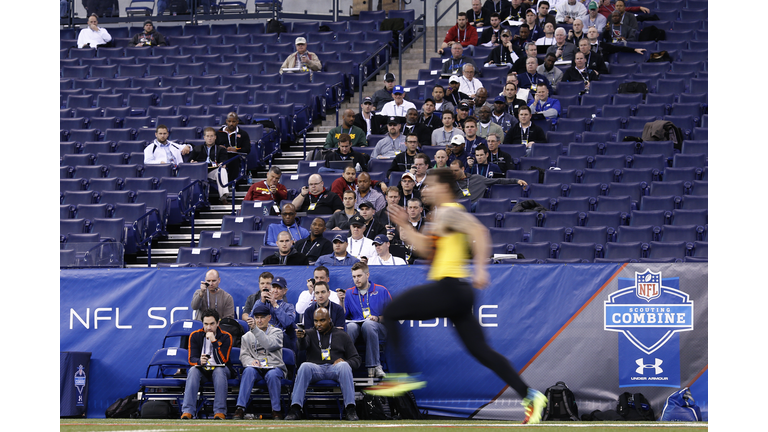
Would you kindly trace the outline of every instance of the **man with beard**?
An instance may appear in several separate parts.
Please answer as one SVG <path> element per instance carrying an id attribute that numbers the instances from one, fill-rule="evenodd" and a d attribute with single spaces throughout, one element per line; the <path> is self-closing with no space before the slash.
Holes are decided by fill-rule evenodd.
<path id="1" fill-rule="evenodd" d="M 418 122 L 419 118 L 419 112 L 414 108 L 410 108 L 406 114 L 406 121 L 402 128 L 402 134 L 406 136 L 415 135 L 420 146 L 430 142 L 432 131 L 425 125 Z M 406 143 L 407 145 L 407 138 Z"/>
<path id="2" fill-rule="evenodd" d="M 329 149 L 338 147 L 339 140 L 342 134 L 348 134 L 352 146 L 367 146 L 366 135 L 364 130 L 354 125 L 355 115 L 354 111 L 350 109 L 345 109 L 342 115 L 342 124 L 330 130 L 326 136 L 324 148 Z"/>
<path id="3" fill-rule="evenodd" d="M 320 256 L 329 254 L 333 252 L 332 244 L 329 240 L 325 238 L 323 234 L 326 228 L 326 224 L 323 218 L 316 217 L 313 221 L 310 227 L 310 235 L 298 241 L 294 244 L 294 248 L 300 253 L 306 256 L 312 262 L 316 261 Z M 338 212 L 334 215 L 344 213 L 342 212 Z"/>

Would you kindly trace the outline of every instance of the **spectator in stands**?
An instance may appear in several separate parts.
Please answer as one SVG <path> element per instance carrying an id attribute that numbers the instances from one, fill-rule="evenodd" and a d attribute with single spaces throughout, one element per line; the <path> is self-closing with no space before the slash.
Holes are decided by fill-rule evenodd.
<path id="1" fill-rule="evenodd" d="M 450 47 L 454 44 L 458 43 L 464 47 L 477 45 L 478 39 L 477 31 L 475 27 L 468 25 L 467 17 L 465 12 L 459 12 L 457 19 L 457 24 L 449 29 L 445 37 L 441 47 L 438 51 L 439 55 L 443 55 L 445 49 Z"/>
<path id="2" fill-rule="evenodd" d="M 621 23 L 622 15 L 618 10 L 615 10 L 611 13 L 609 25 L 608 23 L 602 33 L 602 40 L 613 44 L 636 40 L 636 30 L 630 26 Z"/>
<path id="3" fill-rule="evenodd" d="M 281 213 L 281 219 L 280 223 L 276 223 L 270 224 L 267 230 L 266 244 L 270 246 L 277 246 L 278 234 L 284 231 L 288 232 L 290 237 L 293 241 L 297 241 L 306 237 L 309 236 L 309 232 L 304 228 L 299 225 L 296 221 L 296 208 L 291 202 L 283 205 Z"/>
<path id="4" fill-rule="evenodd" d="M 490 17 L 490 27 L 488 27 L 483 31 L 478 43 L 480 45 L 488 47 L 496 47 L 501 43 L 501 39 L 500 34 L 503 29 L 501 26 L 501 21 L 498 14 L 494 12 Z"/>
<path id="5" fill-rule="evenodd" d="M 373 243 L 377 252 L 377 256 L 371 260 L 369 260 L 369 265 L 406 265 L 406 262 L 402 258 L 391 255 L 389 250 L 390 244 L 390 240 L 387 235 L 380 234 L 374 238 Z"/>
<path id="6" fill-rule="evenodd" d="M 421 196 L 420 192 L 415 187 L 416 183 L 416 179 L 415 175 L 410 172 L 405 172 L 401 177 L 399 186 L 401 190 L 401 201 L 397 204 L 403 206 L 401 207 L 406 207 L 408 201 L 414 198 L 420 198 Z"/>
<path id="7" fill-rule="evenodd" d="M 584 89 L 589 91 L 590 82 L 599 79 L 597 72 L 587 67 L 585 55 L 581 52 L 577 52 L 573 65 L 565 71 L 563 79 L 567 82 L 584 82 Z"/>
<path id="8" fill-rule="evenodd" d="M 538 86 L 533 100 L 528 104 L 532 111 L 532 115 L 536 115 L 540 114 L 545 118 L 549 120 L 554 119 L 560 116 L 561 108 L 559 100 L 550 97 L 549 90 L 546 86 Z"/>
<path id="9" fill-rule="evenodd" d="M 502 133 L 509 129 L 516 120 L 514 119 L 513 114 L 507 111 L 506 101 L 504 96 L 496 96 L 494 103 L 494 108 L 491 113 L 491 122 L 499 126 L 502 130 Z M 490 124 L 487 132 L 490 133 Z"/>
<path id="10" fill-rule="evenodd" d="M 344 208 L 343 211 L 334 213 L 329 220 L 327 225 L 332 231 L 341 230 L 349 230 L 349 219 L 357 214 L 356 205 L 356 190 L 344 190 L 342 196 L 342 200 Z"/>
<path id="11" fill-rule="evenodd" d="M 329 255 L 323 255 L 317 260 L 316 265 L 321 266 L 350 266 L 359 261 L 357 257 L 353 256 L 347 252 L 348 238 L 346 234 L 339 233 L 333 238 L 332 243 L 334 252 Z"/>
<path id="12" fill-rule="evenodd" d="M 227 114 L 225 124 L 217 132 L 217 137 L 216 144 L 226 147 L 229 154 L 228 157 L 231 158 L 238 154 L 249 155 L 251 147 L 250 138 L 247 132 L 239 128 L 239 117 L 234 111 Z M 240 159 L 237 159 L 227 164 L 228 175 L 231 180 L 235 178 L 239 175 L 240 167 Z M 242 183 L 246 179 L 241 179 Z"/>
<path id="13" fill-rule="evenodd" d="M 616 6 L 612 5 L 610 0 L 598 0 L 600 4 L 598 11 L 603 16 L 608 19 L 613 11 L 619 9 L 618 0 Z M 646 14 L 651 13 L 649 9 L 645 7 L 625 7 L 620 12 L 623 16 L 627 10 L 632 13 L 641 12 Z M 625 17 L 622 16 L 621 22 L 629 25 L 631 18 L 626 17 L 627 21 L 625 22 Z M 596 27 L 599 29 L 600 27 Z"/>
<path id="14" fill-rule="evenodd" d="M 488 162 L 489 150 L 486 144 L 481 144 L 476 147 L 474 151 L 474 158 L 468 158 L 467 163 L 467 173 L 483 176 L 490 178 L 494 177 L 499 178 L 504 176 L 500 168 L 497 164 Z"/>
<path id="15" fill-rule="evenodd" d="M 628 26 L 632 28 L 637 32 L 639 27 L 637 18 L 632 11 L 638 12 L 648 13 L 651 11 L 645 7 L 639 7 L 627 8 L 624 0 L 615 0 L 615 10 L 617 10 L 621 16 L 620 23 L 624 25 Z M 628 9 L 633 9 L 631 11 Z"/>
<path id="16" fill-rule="evenodd" d="M 363 201 L 358 207 L 359 216 L 362 217 L 364 224 L 362 231 L 365 237 L 372 240 L 379 234 L 386 234 L 386 227 L 375 219 L 375 215 L 377 210 L 370 201 Z M 354 219 L 354 215 L 350 220 L 350 229 Z"/>
<path id="17" fill-rule="evenodd" d="M 446 89 L 440 85 L 434 85 L 432 92 L 432 99 L 435 106 L 435 111 L 442 112 L 448 110 L 455 112 L 455 105 L 451 102 L 444 99 Z M 458 77 L 456 77 L 456 82 L 458 82 Z M 451 79 L 455 78 L 452 75 Z M 450 87 L 452 91 L 452 87 Z"/>
<path id="18" fill-rule="evenodd" d="M 331 214 L 344 209 L 339 196 L 325 188 L 322 178 L 319 174 L 311 174 L 308 180 L 308 186 L 303 186 L 300 192 L 292 202 L 295 207 L 298 211 L 305 212 L 309 214 Z"/>
<path id="19" fill-rule="evenodd" d="M 469 119 L 471 107 L 467 102 L 463 102 L 458 105 L 456 118 L 455 123 L 457 123 L 459 128 L 463 130 L 464 124 L 468 117 Z"/>
<path id="20" fill-rule="evenodd" d="M 583 19 L 584 27 L 588 29 L 591 27 L 594 27 L 598 29 L 601 29 L 605 27 L 607 23 L 607 17 L 599 13 L 597 4 L 594 0 L 589 2 L 588 9 L 588 16 Z"/>
<path id="21" fill-rule="evenodd" d="M 302 317 L 309 306 L 316 302 L 316 299 L 314 290 L 315 284 L 322 282 L 326 284 L 326 286 L 330 286 L 330 277 L 328 268 L 319 264 L 313 271 L 313 278 L 307 281 L 307 286 L 308 290 L 303 291 L 299 296 L 295 308 L 297 313 Z M 340 301 L 335 291 L 331 290 L 330 289 L 329 296 L 330 301 L 340 306 Z"/>
<path id="22" fill-rule="evenodd" d="M 521 22 L 525 21 L 525 14 L 530 6 L 528 2 L 524 2 L 521 0 L 511 0 L 509 15 L 509 20 Z"/>
<path id="23" fill-rule="evenodd" d="M 547 22 L 543 26 L 544 35 L 536 40 L 535 43 L 538 46 L 549 46 L 555 44 L 556 41 L 554 37 L 555 29 L 555 25 L 551 23 Z"/>
<path id="24" fill-rule="evenodd" d="M 573 21 L 572 29 L 568 33 L 566 41 L 574 45 L 574 46 L 578 46 L 578 42 L 582 39 L 586 39 L 586 34 L 584 31 L 584 25 L 582 19 L 578 18 Z"/>
<path id="25" fill-rule="evenodd" d="M 522 23 L 518 28 L 518 33 L 512 36 L 511 41 L 515 49 L 519 52 L 524 52 L 526 47 L 531 41 L 531 31 L 527 23 Z"/>
<path id="26" fill-rule="evenodd" d="M 209 170 L 207 179 L 215 181 L 219 195 L 221 204 L 225 205 L 229 205 L 229 188 L 221 185 L 228 183 L 228 174 L 226 170 L 226 166 L 220 164 L 228 159 L 226 149 L 222 146 L 215 145 L 216 137 L 216 130 L 210 127 L 206 127 L 203 133 L 204 143 L 194 148 L 190 154 L 190 162 L 206 162 Z M 219 174 L 222 180 L 219 183 Z"/>
<path id="27" fill-rule="evenodd" d="M 292 395 L 292 404 L 289 412 L 284 420 L 296 420 L 301 419 L 306 389 L 310 383 L 323 379 L 331 379 L 339 382 L 345 406 L 347 420 L 354 421 L 359 420 L 355 408 L 355 391 L 352 371 L 360 366 L 361 360 L 350 337 L 343 331 L 332 326 L 328 309 L 320 308 L 314 312 L 314 328 L 306 331 L 300 329 L 298 334 L 302 350 L 306 350 L 306 361 L 302 363 L 297 372 Z"/>
<path id="28" fill-rule="evenodd" d="M 362 102 L 360 112 L 355 115 L 353 125 L 366 132 L 366 137 L 377 132 L 374 128 L 373 120 L 374 118 L 374 107 L 371 97 L 365 97 Z"/>
<path id="29" fill-rule="evenodd" d="M 503 91 L 503 95 L 506 106 L 507 112 L 511 114 L 516 118 L 518 110 L 520 106 L 527 105 L 526 101 L 518 97 L 518 89 L 517 84 L 511 83 L 508 82 L 505 86 Z"/>
<path id="30" fill-rule="evenodd" d="M 347 190 L 355 191 L 357 179 L 356 178 L 357 174 L 354 167 L 351 161 L 344 169 L 341 176 L 333 181 L 331 191 L 335 193 L 341 197 L 343 192 Z"/>
<path id="31" fill-rule="evenodd" d="M 470 117 L 466 119 L 464 126 L 465 138 L 465 146 L 471 154 L 475 147 L 482 144 L 485 144 L 485 139 L 477 135 L 477 121 L 474 117 Z"/>
<path id="32" fill-rule="evenodd" d="M 615 44 L 600 40 L 600 33 L 595 27 L 590 27 L 587 33 L 587 37 L 590 43 L 590 50 L 594 53 L 600 54 L 600 58 L 604 59 L 616 52 L 634 52 L 640 54 L 645 53 L 646 49 L 642 48 L 634 48 L 625 46 L 621 44 Z M 594 58 L 591 58 L 588 54 L 587 59 L 589 67 L 595 63 L 600 64 L 605 67 L 604 61 L 599 61 Z M 600 68 L 594 67 L 599 72 Z M 607 73 L 607 69 L 602 73 Z"/>
<path id="33" fill-rule="evenodd" d="M 525 13 L 525 24 L 528 26 L 530 34 L 527 40 L 529 42 L 534 42 L 538 39 L 544 35 L 544 31 L 537 18 L 538 16 L 535 7 L 530 7 Z"/>
<path id="34" fill-rule="evenodd" d="M 451 163 L 450 167 L 456 180 L 456 193 L 458 198 L 470 198 L 471 204 L 471 211 L 474 212 L 479 199 L 484 197 L 488 188 L 494 184 L 519 184 L 522 186 L 528 185 L 524 180 L 512 178 L 489 178 L 479 175 L 465 173 L 465 164 L 460 160 L 456 160 Z"/>
<path id="35" fill-rule="evenodd" d="M 418 153 L 420 145 L 418 137 L 415 135 L 407 135 L 405 141 L 406 150 L 397 154 L 393 160 L 391 165 L 386 174 L 388 176 L 393 172 L 402 172 L 409 171 L 414 163 L 414 158 Z M 377 205 L 377 210 L 381 210 L 380 209 Z"/>
<path id="36" fill-rule="evenodd" d="M 373 94 L 372 99 L 372 103 L 375 107 L 375 111 L 378 112 L 382 110 L 385 104 L 389 102 L 394 100 L 392 94 L 395 84 L 395 75 L 392 73 L 386 73 L 384 78 L 385 84 L 384 88 L 378 90 Z"/>
<path id="37" fill-rule="evenodd" d="M 400 125 L 396 117 L 390 116 L 387 123 L 388 133 L 386 136 L 378 141 L 370 157 L 380 159 L 393 159 L 399 151 L 400 152 L 405 151 L 405 137 L 400 132 Z"/>
<path id="38" fill-rule="evenodd" d="M 464 65 L 471 64 L 476 67 L 476 63 L 472 57 L 463 55 L 464 47 L 460 44 L 453 44 L 451 47 L 451 52 L 452 56 L 442 63 L 441 75 L 462 75 Z"/>
<path id="39" fill-rule="evenodd" d="M 471 102 L 472 106 L 472 112 L 476 114 L 480 107 L 486 106 L 492 109 L 493 107 L 493 103 L 488 101 L 488 91 L 483 87 L 478 90 Z"/>
<path id="40" fill-rule="evenodd" d="M 470 98 L 474 98 L 478 90 L 484 87 L 482 83 L 479 79 L 475 78 L 476 69 L 474 65 L 466 64 L 463 68 L 463 74 L 460 79 L 459 92 L 466 94 Z"/>
<path id="41" fill-rule="evenodd" d="M 448 147 L 455 136 L 464 136 L 464 132 L 460 129 L 454 127 L 454 113 L 451 111 L 443 111 L 441 120 L 442 120 L 443 127 L 433 131 L 431 138 L 431 146 Z"/>
<path id="42" fill-rule="evenodd" d="M 347 240 L 347 252 L 348 252 L 360 260 L 363 260 L 363 257 L 370 259 L 376 255 L 375 249 L 372 244 L 372 240 L 365 236 L 365 232 L 367 224 L 362 215 L 359 214 L 352 217 L 349 222 L 351 236 Z"/>
<path id="43" fill-rule="evenodd" d="M 573 56 L 577 50 L 576 45 L 567 42 L 565 28 L 559 27 L 555 32 L 555 43 L 547 49 L 547 55 L 552 54 L 555 56 L 557 61 L 573 61 Z"/>
<path id="44" fill-rule="evenodd" d="M 386 195 L 387 205 L 381 210 L 375 213 L 374 217 L 380 224 L 384 225 L 387 230 L 387 235 L 390 235 L 391 229 L 395 227 L 392 223 L 389 214 L 389 205 L 396 205 L 400 202 L 401 194 L 401 190 L 397 187 L 390 187 L 387 191 Z"/>
<path id="45" fill-rule="evenodd" d="M 465 136 L 454 136 L 451 141 L 451 143 L 446 149 L 449 159 L 449 164 L 455 160 L 461 160 L 464 166 L 466 165 L 466 161 L 470 154 L 469 150 L 466 147 Z"/>
<path id="46" fill-rule="evenodd" d="M 269 309 L 266 305 L 260 305 L 253 312 L 254 320 L 256 325 L 241 338 L 240 355 L 239 360 L 244 367 L 240 378 L 240 386 L 233 419 L 242 420 L 249 402 L 254 383 L 262 379 L 266 381 L 272 410 L 272 420 L 282 420 L 281 395 L 281 380 L 287 376 L 287 370 L 282 357 L 283 339 L 283 332 L 269 324 L 271 317 Z"/>
<path id="47" fill-rule="evenodd" d="M 167 126 L 161 124 L 156 127 L 155 140 L 144 149 L 144 164 L 165 164 L 169 163 L 175 165 L 183 163 L 183 155 L 189 154 L 193 146 L 186 144 L 179 144 L 169 140 L 168 139 L 169 134 Z"/>
<path id="48" fill-rule="evenodd" d="M 411 135 L 416 136 L 419 146 L 427 144 L 430 142 L 432 129 L 419 122 L 419 114 L 416 108 L 409 108 L 406 114 L 405 121 L 402 128 L 402 134 L 407 137 Z"/>
<path id="49" fill-rule="evenodd" d="M 512 67 L 512 71 L 516 72 L 518 76 L 519 75 L 524 74 L 527 70 L 527 61 L 529 58 L 534 60 L 535 65 L 534 69 L 539 66 L 537 55 L 537 46 L 533 43 L 531 43 L 526 46 L 525 51 L 525 56 L 518 58 L 515 62 Z"/>
<path id="50" fill-rule="evenodd" d="M 287 57 L 281 66 L 279 72 L 281 75 L 285 72 L 297 72 L 320 71 L 322 70 L 322 65 L 317 55 L 307 50 L 307 43 L 305 37 L 296 37 L 295 44 L 297 51 Z"/>
<path id="51" fill-rule="evenodd" d="M 552 24 L 553 32 L 556 25 L 556 16 L 549 14 L 550 5 L 548 1 L 544 0 L 539 1 L 537 7 L 538 13 L 536 18 L 540 28 L 545 29 L 545 23 L 549 23 Z"/>
<path id="52" fill-rule="evenodd" d="M 194 292 L 191 301 L 191 307 L 195 315 L 195 319 L 202 320 L 203 314 L 206 310 L 213 309 L 223 318 L 235 318 L 235 313 L 234 304 L 232 296 L 219 287 L 221 279 L 218 271 L 212 269 L 205 273 L 205 280 L 200 282 L 200 289 Z"/>
<path id="53" fill-rule="evenodd" d="M 487 12 L 494 13 L 498 13 L 502 21 L 506 20 L 510 15 L 510 4 L 509 0 L 486 0 L 483 7 Z"/>
<path id="54" fill-rule="evenodd" d="M 424 187 L 428 169 L 431 162 L 428 155 L 424 153 L 418 153 L 414 158 L 414 162 L 409 171 L 414 175 L 414 180 L 416 184 L 414 188 L 420 192 Z"/>
<path id="55" fill-rule="evenodd" d="M 328 309 L 333 327 L 346 330 L 345 310 L 336 293 L 331 291 L 327 282 L 316 280 L 313 286 L 314 291 L 313 294 L 314 301 L 310 303 L 303 313 L 302 321 L 305 331 L 314 328 L 314 321 L 313 317 L 316 310 L 321 308 Z M 331 292 L 337 299 L 337 303 L 330 300 Z"/>
<path id="56" fill-rule="evenodd" d="M 219 329 L 220 315 L 215 309 L 207 309 L 201 312 L 201 319 L 203 323 L 203 328 L 192 332 L 189 337 L 188 361 L 191 366 L 218 365 L 224 365 L 224 367 L 190 367 L 186 379 L 181 419 L 185 420 L 192 419 L 193 413 L 197 412 L 197 398 L 200 384 L 203 379 L 213 382 L 214 392 L 213 408 L 214 412 L 214 419 L 225 420 L 227 409 L 226 402 L 228 386 L 227 380 L 236 374 L 231 365 L 230 355 L 233 341 L 230 334 Z"/>
<path id="57" fill-rule="evenodd" d="M 357 178 L 356 201 L 356 207 L 358 208 L 365 202 L 373 203 L 374 206 L 378 211 L 386 205 L 386 200 L 383 194 L 374 188 L 372 188 L 372 182 L 370 176 L 367 172 L 364 172 L 359 174 Z"/>
<path id="58" fill-rule="evenodd" d="M 351 142 L 352 138 L 348 133 L 343 133 L 339 135 L 337 146 L 338 147 L 326 153 L 324 157 L 325 161 L 329 162 L 334 161 L 347 161 L 352 165 L 353 171 L 367 171 L 369 159 L 368 155 L 354 150 Z M 335 180 L 332 186 L 332 191 L 337 192 L 334 187 L 336 182 Z"/>
<path id="59" fill-rule="evenodd" d="M 499 149 L 501 138 L 505 135 L 498 135 L 493 133 L 488 135 L 487 139 L 489 151 L 489 162 L 498 165 L 502 173 L 506 175 L 507 170 L 512 169 L 514 167 L 511 155 Z"/>
<path id="60" fill-rule="evenodd" d="M 365 131 L 354 124 L 355 120 L 355 115 L 354 111 L 350 109 L 346 109 L 342 114 L 342 124 L 330 130 L 326 137 L 324 148 L 329 149 L 336 148 L 338 145 L 339 139 L 342 134 L 346 134 L 349 135 L 351 146 L 362 147 L 367 146 L 366 134 Z"/>
<path id="61" fill-rule="evenodd" d="M 526 59 L 526 72 L 517 76 L 519 80 L 518 90 L 523 89 L 530 90 L 530 94 L 534 94 L 539 86 L 543 86 L 550 87 L 551 85 L 548 79 L 537 71 L 537 59 L 530 57 Z"/>
<path id="62" fill-rule="evenodd" d="M 322 255 L 332 253 L 332 246 L 330 241 L 325 238 L 323 234 L 326 228 L 325 220 L 317 216 L 310 225 L 309 236 L 295 242 L 294 247 L 298 252 L 306 256 L 310 262 L 314 262 Z M 343 212 L 338 212 L 335 214 L 340 214 Z"/>
<path id="63" fill-rule="evenodd" d="M 260 304 L 266 305 L 267 303 L 266 297 L 271 289 L 272 282 L 275 277 L 269 272 L 262 272 L 259 276 L 258 281 L 259 287 L 259 291 L 248 296 L 241 313 L 241 319 L 246 321 L 252 330 L 255 326 L 255 321 L 252 315 L 256 307 Z"/>
<path id="64" fill-rule="evenodd" d="M 143 31 L 134 35 L 134 36 L 129 44 L 131 46 L 149 46 L 147 47 L 156 46 L 167 46 L 164 36 L 155 29 L 151 20 L 146 20 L 143 27 Z"/>
<path id="65" fill-rule="evenodd" d="M 423 230 L 426 221 L 424 217 L 424 210 L 423 203 L 420 198 L 414 198 L 407 200 L 406 211 L 408 220 L 415 229 L 420 232 Z"/>
<path id="66" fill-rule="evenodd" d="M 265 298 L 266 304 L 270 311 L 271 318 L 270 323 L 284 332 L 283 344 L 285 348 L 291 349 L 295 352 L 297 351 L 295 330 L 294 325 L 296 314 L 294 305 L 285 301 L 285 296 L 288 290 L 287 281 L 282 277 L 278 276 L 273 279 L 270 291 Z"/>
<path id="67" fill-rule="evenodd" d="M 82 29 L 78 35 L 77 46 L 79 48 L 96 48 L 100 46 L 107 46 L 112 41 L 112 37 L 106 29 L 98 26 L 98 16 L 95 14 L 90 14 L 87 23 L 87 27 Z"/>
<path id="68" fill-rule="evenodd" d="M 272 166 L 267 173 L 266 179 L 255 183 L 250 186 L 245 196 L 244 200 L 249 201 L 264 201 L 273 200 L 278 207 L 282 200 L 288 199 L 288 193 L 287 189 L 284 185 L 279 183 L 282 173 L 281 169 L 276 166 Z"/>
<path id="69" fill-rule="evenodd" d="M 412 108 L 415 109 L 415 106 L 412 102 L 404 100 L 405 95 L 405 91 L 403 87 L 398 85 L 393 88 L 393 101 L 386 103 L 379 114 L 389 117 L 395 116 L 396 117 L 405 117 L 408 110 Z"/>
<path id="70" fill-rule="evenodd" d="M 391 302 L 391 295 L 384 286 L 369 282 L 370 274 L 368 265 L 364 263 L 357 263 L 352 266 L 351 270 L 354 286 L 346 291 L 343 297 L 350 296 L 349 300 L 344 300 L 347 321 L 347 333 L 353 342 L 361 335 L 366 346 L 365 361 L 369 377 L 384 378 L 385 374 L 380 363 L 380 341 L 386 338 L 387 332 L 381 321 L 384 308 Z"/>
<path id="71" fill-rule="evenodd" d="M 484 106 L 478 112 L 477 135 L 483 139 L 487 139 L 488 135 L 494 133 L 499 134 L 503 134 L 503 127 L 494 121 L 492 111 L 490 107 Z M 496 103 L 493 105 L 500 105 Z"/>
<path id="72" fill-rule="evenodd" d="M 424 125 L 429 134 L 429 140 L 421 144 L 425 145 L 431 145 L 431 135 L 434 130 L 442 126 L 439 116 L 434 115 L 435 109 L 435 101 L 431 98 L 427 98 L 422 106 L 422 112 L 418 119 L 419 124 Z"/>
<path id="73" fill-rule="evenodd" d="M 306 255 L 299 252 L 293 247 L 294 241 L 291 234 L 287 231 L 281 231 L 277 236 L 277 243 L 278 251 L 262 260 L 265 265 L 287 265 L 291 266 L 300 265 L 309 265 L 309 261 Z M 285 209 L 283 213 L 285 215 Z"/>
<path id="74" fill-rule="evenodd" d="M 440 148 L 435 154 L 434 159 L 435 163 L 430 169 L 448 168 L 448 156 L 446 151 Z"/>
<path id="75" fill-rule="evenodd" d="M 534 142 L 546 142 L 546 135 L 543 129 L 531 122 L 532 114 L 532 109 L 527 106 L 519 108 L 518 117 L 519 123 L 511 128 L 505 135 L 503 143 L 506 144 L 522 144 L 529 148 Z"/>
<path id="76" fill-rule="evenodd" d="M 445 90 L 445 95 L 446 101 L 451 103 L 454 108 L 455 113 L 455 108 L 459 106 L 462 100 L 469 99 L 469 96 L 459 91 L 460 85 L 460 80 L 458 76 L 452 75 L 449 79 L 449 86 Z M 441 111 L 445 113 L 445 107 L 444 105 Z"/>
<path id="77" fill-rule="evenodd" d="M 537 73 L 545 77 L 550 83 L 553 90 L 557 90 L 557 84 L 563 79 L 563 72 L 557 67 L 555 67 L 555 62 L 557 61 L 556 54 L 551 53 L 547 53 L 544 63 L 537 68 Z M 566 43 L 565 46 L 574 47 L 574 45 Z"/>
<path id="78" fill-rule="evenodd" d="M 512 43 L 511 36 L 511 31 L 507 29 L 503 29 L 500 33 L 500 42 L 491 52 L 486 60 L 486 64 L 491 65 L 497 65 L 501 66 L 508 65 L 513 65 L 519 58 L 523 57 L 522 52 L 517 51 L 516 46 Z"/>
<path id="79" fill-rule="evenodd" d="M 473 26 L 478 29 L 489 26 L 490 24 L 490 18 L 488 14 L 484 11 L 482 7 L 481 0 L 472 0 L 471 5 L 471 9 L 466 12 L 467 20 L 469 25 Z"/>
<path id="80" fill-rule="evenodd" d="M 581 19 L 585 18 L 588 12 L 584 4 L 575 0 L 568 0 L 559 4 L 557 8 L 556 20 L 558 23 L 573 24 L 575 19 Z"/>

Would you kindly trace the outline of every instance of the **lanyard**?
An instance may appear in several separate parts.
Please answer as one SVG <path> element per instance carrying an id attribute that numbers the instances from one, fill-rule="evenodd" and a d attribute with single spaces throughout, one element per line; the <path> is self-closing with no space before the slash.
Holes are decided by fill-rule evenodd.
<path id="1" fill-rule="evenodd" d="M 371 286 L 369 286 L 369 288 L 367 292 L 366 293 L 366 300 L 365 304 L 370 308 L 370 305 L 369 298 Z M 359 289 L 358 291 L 358 299 L 362 312 L 363 307 L 363 303 L 361 297 L 363 296 L 359 294 Z"/>
<path id="2" fill-rule="evenodd" d="M 317 244 L 317 242 L 316 241 L 312 242 L 312 244 L 308 251 L 305 254 L 304 250 L 309 242 L 310 241 L 308 241 L 303 244 L 301 252 L 303 254 L 308 255 L 311 251 Z M 307 240 L 311 240 L 311 237 L 307 237 Z"/>
<path id="3" fill-rule="evenodd" d="M 472 94 L 475 94 L 475 87 L 473 83 L 473 81 L 469 81 L 464 77 L 462 77 L 462 78 L 466 84 L 467 83 L 468 87 L 470 84 L 472 87 Z"/>
<path id="4" fill-rule="evenodd" d="M 454 60 L 455 59 L 451 58 L 451 70 L 457 70 L 461 68 L 463 64 L 462 60 L 460 58 L 458 65 L 456 65 L 454 64 Z"/>
<path id="5" fill-rule="evenodd" d="M 321 335 L 319 331 L 317 332 L 318 338 L 318 345 L 321 351 L 323 350 L 321 343 Z M 329 337 L 328 349 L 332 348 L 331 347 L 332 337 L 332 330 L 333 332 L 332 328 Z"/>
<path id="6" fill-rule="evenodd" d="M 461 42 L 466 40 L 467 32 L 468 29 L 466 27 L 464 31 L 464 36 L 462 39 L 461 34 L 461 30 L 460 30 L 457 25 L 457 35 L 460 43 Z"/>
<path id="7" fill-rule="evenodd" d="M 217 310 L 218 299 L 216 294 L 214 294 L 214 298 L 215 302 L 213 309 Z M 207 299 L 207 303 L 210 308 L 210 290 L 209 292 L 206 288 Z"/>
<path id="8" fill-rule="evenodd" d="M 527 142 L 529 137 L 530 131 L 530 126 L 525 128 L 525 131 L 522 126 L 523 125 L 520 125 L 521 129 L 521 139 Z"/>
<path id="9" fill-rule="evenodd" d="M 442 132 L 444 140 L 444 142 L 449 142 L 449 144 L 451 139 L 452 139 L 454 132 L 453 128 L 451 131 L 447 139 L 446 136 L 445 130 L 443 127 L 443 132 Z"/>
<path id="10" fill-rule="evenodd" d="M 428 125 L 431 124 L 432 119 L 434 114 L 430 114 L 429 119 L 430 120 L 424 120 L 424 118 L 422 117 L 420 118 L 420 122 Z"/>
<path id="11" fill-rule="evenodd" d="M 490 173 L 490 168 L 489 164 L 484 164 L 485 166 L 485 173 L 481 172 L 480 165 L 482 164 L 476 164 L 476 174 L 484 176 L 484 177 L 488 177 L 489 171 Z"/>
<path id="12" fill-rule="evenodd" d="M 362 249 L 364 245 L 364 241 L 366 237 L 365 236 L 360 239 L 360 245 L 357 256 L 358 257 L 361 255 Z M 356 241 L 354 238 L 350 238 L 350 249 L 352 245 L 352 243 Z"/>

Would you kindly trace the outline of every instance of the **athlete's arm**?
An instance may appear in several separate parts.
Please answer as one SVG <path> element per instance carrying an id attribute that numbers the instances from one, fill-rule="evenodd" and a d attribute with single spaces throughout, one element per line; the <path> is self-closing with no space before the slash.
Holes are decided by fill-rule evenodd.
<path id="1" fill-rule="evenodd" d="M 483 225 L 472 215 L 464 211 L 451 207 L 438 208 L 435 218 L 438 232 L 446 232 L 451 231 L 464 233 L 471 242 L 474 268 L 473 275 L 473 285 L 475 288 L 482 289 L 486 287 L 488 283 L 487 261 L 491 254 L 489 233 L 488 229 Z"/>

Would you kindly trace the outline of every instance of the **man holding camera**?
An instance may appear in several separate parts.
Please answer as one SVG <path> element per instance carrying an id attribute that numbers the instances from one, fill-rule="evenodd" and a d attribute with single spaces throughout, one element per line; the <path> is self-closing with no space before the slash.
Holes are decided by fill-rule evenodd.
<path id="1" fill-rule="evenodd" d="M 264 272 L 259 275 L 259 291 L 248 296 L 245 304 L 242 310 L 241 319 L 247 322 L 250 328 L 253 329 L 255 325 L 255 322 L 252 317 L 253 315 L 253 310 L 260 304 L 266 305 L 268 301 L 266 299 L 270 291 L 274 277 L 270 272 Z"/>
<path id="2" fill-rule="evenodd" d="M 220 278 L 218 271 L 212 269 L 207 272 L 204 281 L 201 280 L 200 289 L 194 292 L 190 307 L 195 311 L 195 319 L 202 319 L 203 312 L 209 309 L 215 309 L 221 318 L 235 318 L 234 302 L 232 296 L 219 288 Z"/>
<path id="3" fill-rule="evenodd" d="M 304 312 L 303 323 L 303 329 L 309 329 L 314 328 L 314 314 L 317 309 L 324 308 L 328 310 L 330 315 L 333 326 L 345 330 L 345 314 L 343 306 L 333 302 L 330 299 L 331 292 L 327 282 L 321 281 L 315 281 L 314 285 L 314 292 L 315 302 L 308 307 Z"/>
<path id="4" fill-rule="evenodd" d="M 315 283 L 324 282 L 330 287 L 330 280 L 328 268 L 322 265 L 318 265 L 313 272 L 313 278 L 307 280 L 307 286 L 308 290 L 301 293 L 296 303 L 295 309 L 298 314 L 302 315 L 316 300 L 314 290 Z M 329 300 L 334 303 L 341 304 L 335 291 L 330 291 Z"/>

